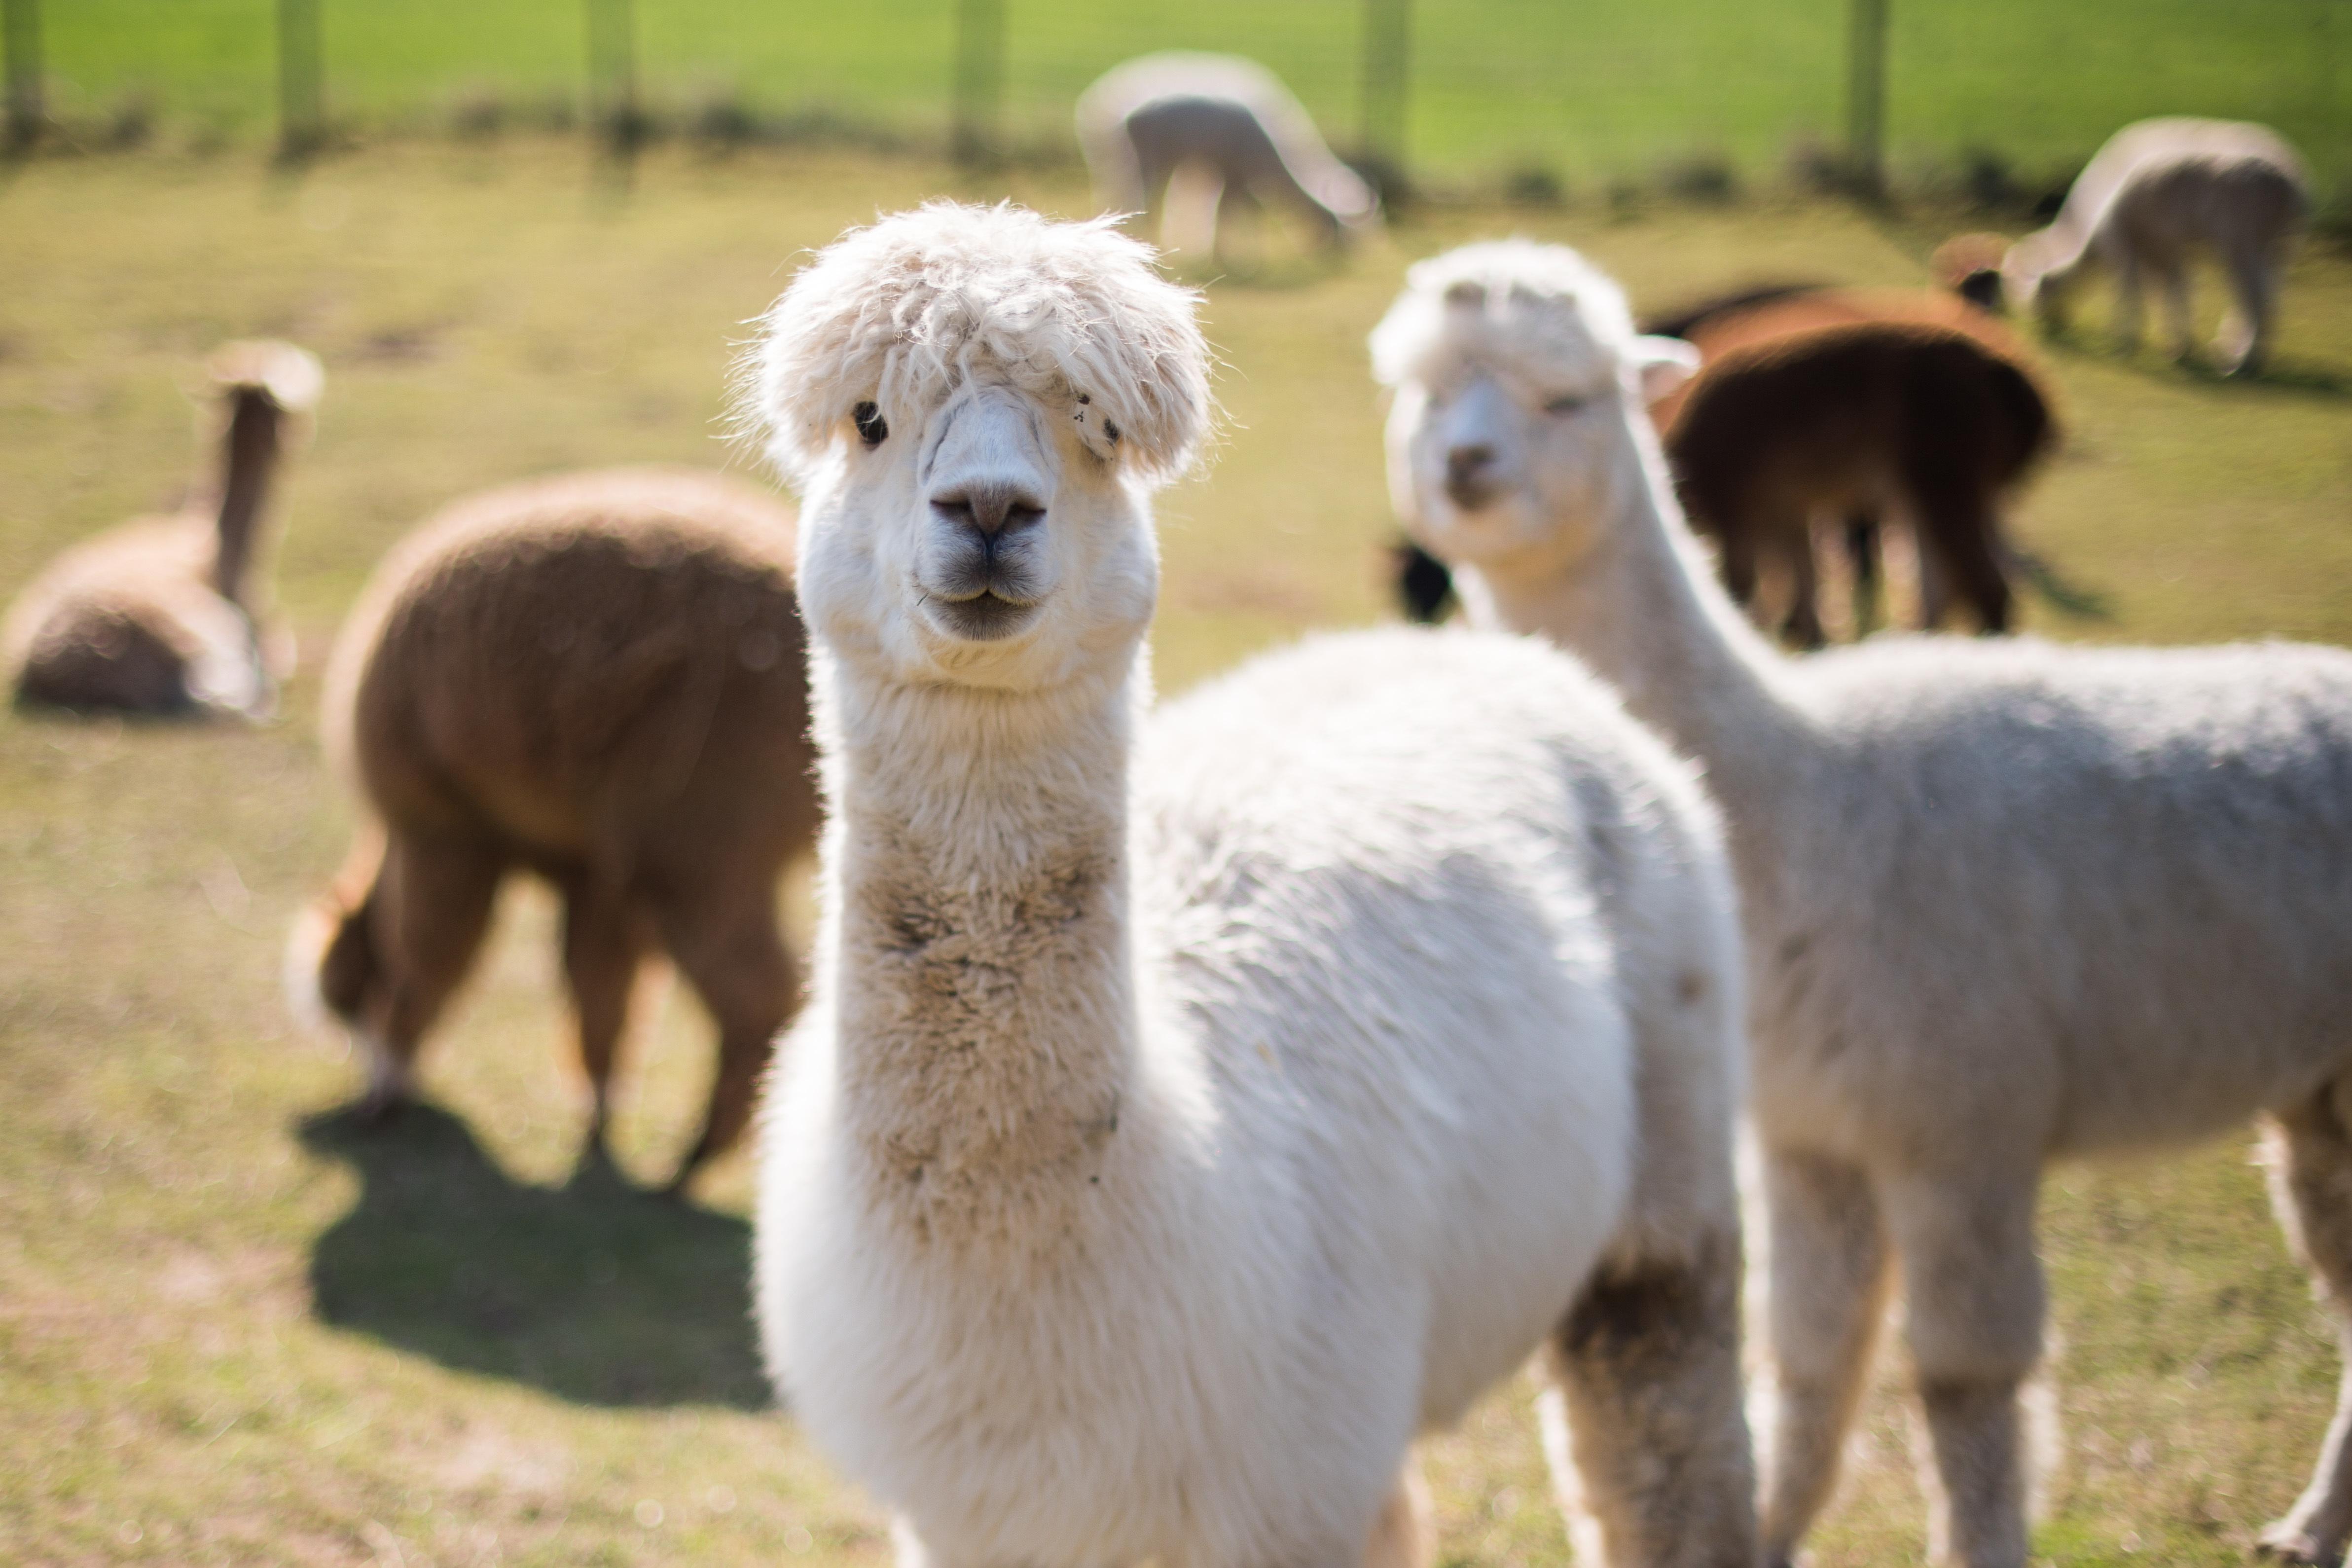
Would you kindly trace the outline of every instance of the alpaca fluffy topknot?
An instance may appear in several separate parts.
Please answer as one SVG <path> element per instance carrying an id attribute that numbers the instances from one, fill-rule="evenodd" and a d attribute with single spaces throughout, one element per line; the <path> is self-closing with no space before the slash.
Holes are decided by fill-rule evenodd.
<path id="1" fill-rule="evenodd" d="M 873 402 L 890 423 L 911 429 L 921 414 L 982 366 L 1033 395 L 1070 400 L 1097 433 L 1087 444 L 1151 482 L 1173 477 L 1191 462 L 1211 416 L 1207 350 L 1195 321 L 1195 295 L 1159 274 L 1150 247 L 1116 231 L 1109 220 L 1060 224 L 1007 203 L 990 207 L 937 201 L 852 232 L 818 253 L 767 312 L 742 374 L 746 423 L 764 437 L 770 457 L 787 479 L 803 482 L 847 428 L 857 404 Z"/>
<path id="2" fill-rule="evenodd" d="M 1540 379 L 1570 368 L 1599 368 L 1612 362 L 1637 333 L 1622 289 L 1571 248 L 1518 238 L 1469 245 L 1416 264 L 1407 274 L 1407 289 L 1375 329 L 1370 344 L 1376 378 L 1392 388 L 1409 380 L 1443 383 L 1441 356 L 1459 353 L 1489 364 L 1525 365 Z"/>

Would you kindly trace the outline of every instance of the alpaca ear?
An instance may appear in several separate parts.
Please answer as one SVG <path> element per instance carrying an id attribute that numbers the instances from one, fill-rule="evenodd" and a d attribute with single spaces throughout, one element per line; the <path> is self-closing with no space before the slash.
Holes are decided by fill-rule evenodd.
<path id="1" fill-rule="evenodd" d="M 1634 339 L 1629 357 L 1638 374 L 1641 395 L 1645 405 L 1655 402 L 1686 383 L 1698 370 L 1701 357 L 1697 348 L 1684 339 L 1644 334 Z"/>

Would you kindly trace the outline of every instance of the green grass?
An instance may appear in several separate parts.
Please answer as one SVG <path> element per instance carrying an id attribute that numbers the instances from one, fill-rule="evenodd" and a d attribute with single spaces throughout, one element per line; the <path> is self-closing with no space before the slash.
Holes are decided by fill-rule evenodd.
<path id="1" fill-rule="evenodd" d="M 340 1117 L 356 1067 L 287 1021 L 276 989 L 280 933 L 340 860 L 352 814 L 312 740 L 317 667 L 337 618 L 383 548 L 425 510 L 468 488 L 570 464 L 724 458 L 714 432 L 730 338 L 774 294 L 796 249 L 953 183 L 928 165 L 825 156 L 648 159 L 627 206 L 595 198 L 577 148 L 520 140 L 490 153 L 403 142 L 281 183 L 247 160 L 146 156 L 18 167 L 0 195 L 0 595 L 68 541 L 173 494 L 196 473 L 187 389 L 205 350 L 229 333 L 286 332 L 320 351 L 331 376 L 317 439 L 292 472 L 278 582 L 307 658 L 284 721 L 260 730 L 75 724 L 0 713 L 0 1562 L 581 1563 L 880 1562 L 879 1521 L 782 1419 L 766 1412 L 745 1311 L 747 1167 L 730 1162 L 686 1213 L 631 1194 L 610 1170 L 571 1171 L 579 1110 L 553 984 L 548 901 L 519 889 L 478 984 L 426 1062 L 434 1110 L 372 1137 Z M 2039 1548 L 2054 1563 L 2231 1563 L 2299 1486 L 2332 1401 L 2334 1351 L 2234 1138 L 2189 1158 L 2054 1177 L 2044 1205 L 2068 1447 Z M 1217 285 L 1207 304 L 1231 423 L 1210 468 L 1167 497 L 1157 669 L 1173 690 L 1305 626 L 1376 617 L 1386 510 L 1362 342 L 1410 258 L 1497 227 L 1571 238 L 1656 304 L 1761 274 L 1913 282 L 1940 227 L 1880 228 L 1835 207 L 1765 207 L 1601 218 L 1464 210 L 1398 232 L 1337 275 Z M 2052 361 L 2074 434 L 2019 520 L 2026 541 L 2115 604 L 2112 623 L 2036 622 L 2054 635 L 2168 641 L 2276 633 L 2352 643 L 2352 263 L 2311 250 L 2288 288 L 2278 378 L 2242 387 L 2101 353 L 2095 322 Z M 1448 1563 L 1558 1564 L 1567 1557 L 1517 1389 L 1430 1448 Z M 1916 1559 L 1921 1516 L 1894 1356 L 1819 1551 L 1831 1568 Z M 635 1180 L 663 1173 L 688 1136 L 709 1065 L 705 1025 L 673 999 L 628 1073 L 618 1158 Z M 1084 203 L 1070 176 L 1034 174 L 1014 193 L 1061 212 Z"/>
<path id="2" fill-rule="evenodd" d="M 1646 5 L 1563 5 L 1557 0 L 1466 0 L 1417 7 L 1410 153 L 1424 171 L 1457 174 L 1546 165 L 1575 184 L 1647 174 L 1659 160 L 1717 153 L 1769 174 L 1793 143 L 1843 134 L 1846 0 L 1660 0 Z M 1992 148 L 2043 178 L 2067 171 L 2120 123 L 2154 113 L 2196 113 L 2268 120 L 2299 142 L 2333 188 L 2352 170 L 2352 14 L 2335 0 L 1971 0 L 1967 4 L 1893 5 L 1888 132 L 1898 163 L 1949 166 L 1965 148 Z M 640 61 L 650 96 L 669 104 L 719 90 L 771 109 L 825 109 L 853 120 L 937 135 L 945 120 L 954 0 L 898 0 L 879 5 L 746 5 L 740 0 L 639 0 Z M 1361 0 L 1144 0 L 1118 4 L 1007 4 L 1006 121 L 1023 138 L 1066 147 L 1068 106 L 1091 78 L 1130 54 L 1175 46 L 1235 51 L 1261 58 L 1291 82 L 1337 142 L 1351 142 L 1360 125 Z M 582 0 L 322 0 L 329 95 L 335 111 L 365 123 L 436 115 L 456 96 L 488 89 L 518 104 L 576 98 L 585 54 Z M 146 92 L 173 118 L 251 128 L 268 123 L 275 84 L 270 0 L 52 0 L 47 8 L 50 61 L 69 111 L 95 112 L 129 93 Z"/>

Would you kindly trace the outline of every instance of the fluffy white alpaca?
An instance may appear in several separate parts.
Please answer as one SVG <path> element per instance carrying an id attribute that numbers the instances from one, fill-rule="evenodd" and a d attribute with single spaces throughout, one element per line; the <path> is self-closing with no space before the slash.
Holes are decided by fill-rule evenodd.
<path id="1" fill-rule="evenodd" d="M 1690 1099 L 1725 1089 L 1737 1040 L 1738 940 L 1711 812 L 1689 775 L 1577 667 L 1532 641 L 1395 631 L 1311 641 L 1150 716 L 1142 643 L 1158 586 L 1149 493 L 1190 460 L 1209 404 L 1192 298 L 1152 271 L 1148 250 L 1103 224 L 1056 226 L 1024 211 L 935 205 L 849 235 L 801 272 L 765 321 L 747 400 L 803 499 L 799 562 L 827 818 L 812 991 L 765 1113 L 757 1230 L 758 1311 L 770 1363 L 813 1438 L 898 1513 L 903 1563 L 1313 1567 L 1414 1560 L 1410 1441 L 1451 1418 L 1563 1324 L 1629 1214 L 1638 1085 L 1652 1061 L 1691 1060 Z M 1670 1300 L 1656 1316 L 1585 1325 L 1624 1373 L 1608 1391 L 1625 1407 L 1684 1394 Z M 1668 1528 L 1738 1544 L 1642 1560 L 1731 1565 L 1752 1561 L 1752 1499 L 1734 1485 L 1690 1498 Z M 1719 1455 L 1712 1428 L 1640 1474 L 1656 1490 Z"/>
<path id="2" fill-rule="evenodd" d="M 2044 1294 L 2032 1232 L 2038 1175 L 2046 1160 L 2207 1138 L 2264 1110 L 2273 1120 L 2280 1210 L 2334 1301 L 2352 1285 L 2352 655 L 2281 644 L 2149 652 L 1941 639 L 1883 640 L 1797 662 L 1771 651 L 1721 592 L 1678 511 L 1644 409 L 1643 390 L 1685 372 L 1686 345 L 1635 336 L 1620 289 L 1570 251 L 1517 241 L 1470 247 L 1422 264 L 1370 342 L 1377 375 L 1395 390 L 1388 437 L 1393 500 L 1424 545 L 1456 565 L 1475 620 L 1550 635 L 1621 688 L 1632 711 L 1698 762 L 1728 822 L 1749 959 L 1752 1109 L 1767 1154 L 1772 1340 L 1781 1387 L 1762 1522 L 1768 1554 L 1784 1563 L 1829 1494 L 1895 1259 L 1942 1488 L 1933 1530 L 1937 1558 L 1986 1568 L 2023 1563 L 2027 1546 L 2016 1391 L 2040 1354 Z M 2266 1539 L 2294 1560 L 2333 1563 L 2352 1522 L 2351 1387 L 2307 1493 Z M 1475 510 L 1448 495 L 1449 469 L 1484 474 Z"/>
<path id="3" fill-rule="evenodd" d="M 1140 57 L 1113 68 L 1089 87 L 1076 104 L 1076 127 L 1100 202 L 1107 210 L 1134 214 L 1160 206 L 1162 244 L 1197 251 L 1218 249 L 1222 216 L 1236 204 L 1278 200 L 1306 216 L 1330 245 L 1379 224 L 1379 199 L 1363 179 L 1332 154 L 1305 109 L 1276 77 L 1255 62 L 1242 58 L 1176 51 Z"/>
<path id="4" fill-rule="evenodd" d="M 2224 269 L 2236 304 L 2214 345 L 2224 370 L 2253 372 L 2261 367 L 2289 253 L 2308 210 L 2305 177 L 2298 155 L 2276 132 L 2258 124 L 2168 117 L 2136 122 L 2111 137 L 2075 180 L 2055 221 L 2011 247 L 2001 266 L 2004 288 L 2013 307 L 2037 310 L 2046 325 L 2062 326 L 2068 293 L 2095 264 L 2113 270 L 2118 288 L 2117 325 L 2127 344 L 2140 341 L 2142 275 L 2151 275 L 2166 293 L 2177 354 L 2185 357 L 2193 347 L 2188 270 L 2197 250 L 2209 250 Z"/>

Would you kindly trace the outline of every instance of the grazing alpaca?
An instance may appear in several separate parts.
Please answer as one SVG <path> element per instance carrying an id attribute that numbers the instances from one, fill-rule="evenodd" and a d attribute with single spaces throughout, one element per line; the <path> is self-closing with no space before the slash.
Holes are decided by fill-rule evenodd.
<path id="1" fill-rule="evenodd" d="M 1136 214 L 1160 205 L 1163 244 L 1175 248 L 1216 249 L 1225 216 L 1240 205 L 1276 199 L 1304 216 L 1330 246 L 1379 223 L 1378 199 L 1363 180 L 1330 153 L 1303 107 L 1276 78 L 1254 61 L 1232 57 L 1170 51 L 1129 60 L 1098 79 L 1078 100 L 1076 125 L 1099 203 L 1108 211 Z"/>
<path id="2" fill-rule="evenodd" d="M 1948 588 L 1970 604 L 1986 632 L 2008 631 L 2011 606 L 1999 505 L 2054 441 L 2055 425 L 2035 380 L 2013 359 L 1988 351 L 1975 336 L 1922 322 L 1879 321 L 1808 330 L 1730 350 L 1698 374 L 1665 437 L 1665 453 L 1693 523 L 1719 541 L 1722 574 L 1736 601 L 1752 600 L 1759 556 L 1776 552 L 1788 563 L 1796 586 L 1785 630 L 1801 647 L 1820 647 L 1826 639 L 1817 608 L 1811 521 L 1818 515 L 1843 518 L 1855 566 L 1856 626 L 1864 624 L 1877 580 L 1877 521 L 1890 511 L 1910 520 L 1921 551 L 1923 617 L 1930 627 L 1943 621 Z"/>
<path id="3" fill-rule="evenodd" d="M 216 505 L 123 524 L 66 552 L 21 593 L 0 629 L 0 655 L 20 705 L 152 714 L 229 714 L 263 718 L 274 706 L 276 682 L 291 670 L 291 643 L 270 646 L 261 626 L 262 594 L 255 573 L 271 482 L 280 457 L 316 403 L 324 378 L 316 358 L 289 343 L 257 341 L 231 343 L 214 355 L 208 373 L 224 403 L 222 470 Z"/>
<path id="4" fill-rule="evenodd" d="M 2014 309 L 2036 310 L 2047 328 L 2063 328 L 2068 294 L 2094 265 L 2105 265 L 2116 275 L 2118 332 L 2130 349 L 2140 342 L 2142 274 L 2151 275 L 2166 293 L 2178 357 L 2193 349 L 2188 267 L 2197 249 L 2210 250 L 2226 271 L 2235 307 L 2213 345 L 2225 372 L 2253 374 L 2261 369 L 2289 253 L 2307 215 L 2308 200 L 2304 167 L 2293 149 L 2270 128 L 2250 123 L 2174 118 L 2139 121 L 2113 135 L 2076 178 L 2054 223 L 2016 242 L 2001 264 L 2006 293 Z"/>
<path id="5" fill-rule="evenodd" d="M 671 954 L 719 1026 L 719 1064 L 704 1127 L 672 1188 L 740 1138 L 774 1035 L 793 1011 L 799 978 L 776 926 L 777 878 L 783 863 L 814 843 L 818 810 L 808 744 L 803 639 L 793 580 L 793 510 L 752 487 L 697 469 L 638 468 L 576 474 L 491 490 L 453 505 L 402 543 L 377 571 L 340 637 L 327 679 L 326 737 L 381 821 L 364 834 L 331 900 L 297 930 L 297 976 L 352 1029 L 370 1056 L 369 1109 L 392 1110 L 412 1095 L 415 1053 L 480 947 L 498 887 L 511 868 L 545 876 L 563 898 L 563 959 L 593 1100 L 588 1146 L 601 1149 L 607 1124 L 609 1080 L 641 962 L 657 946 Z"/>
<path id="6" fill-rule="evenodd" d="M 748 395 L 776 459 L 804 491 L 802 566 L 827 817 L 813 991 L 765 1119 L 755 1270 L 765 1347 L 805 1429 L 898 1514 L 901 1563 L 1344 1567 L 1416 1561 L 1408 1447 L 1548 1342 L 1577 1426 L 1585 1490 L 1617 1563 L 1752 1563 L 1752 1495 L 1737 1367 L 1738 1235 L 1726 1165 L 1736 1080 L 1737 939 L 1705 801 L 1684 771 L 1573 665 L 1528 641 L 1394 631 L 1319 640 L 1262 660 L 1154 716 L 1142 647 L 1158 585 L 1149 494 L 1190 460 L 1209 395 L 1192 301 L 1108 224 L 1053 225 L 1022 210 L 936 205 L 845 237 L 801 273 L 768 316 Z"/>
<path id="7" fill-rule="evenodd" d="M 1932 1533 L 1938 1561 L 2014 1568 L 2027 1552 L 2017 1390 L 2041 1354 L 2044 1289 L 2032 1232 L 2040 1168 L 2050 1159 L 2183 1143 L 2269 1113 L 2280 1211 L 2339 1315 L 2352 1286 L 2352 655 L 2284 643 L 2158 652 L 1925 637 L 1878 642 L 1792 661 L 1769 648 L 1713 582 L 1677 508 L 1641 397 L 1688 366 L 1687 345 L 1635 335 L 1618 287 L 1570 250 L 1516 242 L 1467 247 L 1421 265 L 1371 342 L 1377 375 L 1396 391 L 1388 435 L 1393 499 L 1422 541 L 1457 564 L 1473 621 L 1547 634 L 1586 658 L 1668 742 L 1700 763 L 1727 820 L 1750 969 L 1751 1110 L 1764 1150 L 1779 1410 L 1762 1525 L 1770 1560 L 1784 1563 L 1831 1490 L 1843 1436 L 1860 1393 L 1892 1266 L 1902 1270 L 1911 1347 L 1941 1484 Z M 2282 1556 L 2332 1564 L 2352 1523 L 2352 1383 L 2307 1493 L 2265 1539 Z M 1445 484 L 1454 452 L 1488 447 L 1491 486 L 1470 509 Z"/>

